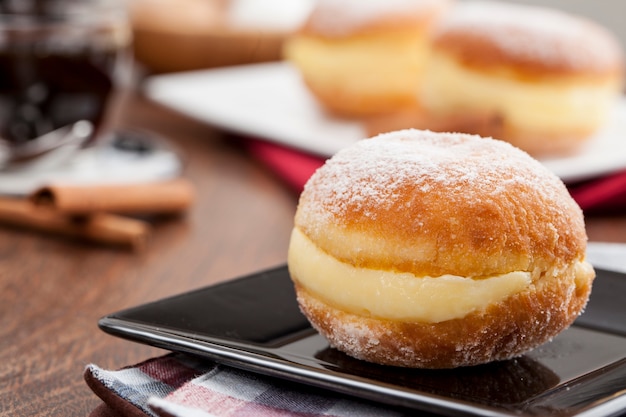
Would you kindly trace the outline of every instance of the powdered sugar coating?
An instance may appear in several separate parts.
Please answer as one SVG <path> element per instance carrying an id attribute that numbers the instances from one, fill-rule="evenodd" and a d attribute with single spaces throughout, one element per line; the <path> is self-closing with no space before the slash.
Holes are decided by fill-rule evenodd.
<path id="1" fill-rule="evenodd" d="M 413 273 L 417 276 L 492 276 L 517 271 L 541 271 L 555 264 L 566 265 L 584 257 L 586 234 L 582 212 L 558 177 L 526 153 L 505 142 L 473 135 L 412 130 L 402 130 L 363 140 L 337 153 L 312 175 L 302 192 L 295 218 L 295 225 L 321 250 L 353 266 Z"/>
<path id="2" fill-rule="evenodd" d="M 346 212 L 358 212 L 363 216 L 374 220 L 378 214 L 396 204 L 399 190 L 409 184 L 423 194 L 435 189 L 452 205 L 459 201 L 480 203 L 486 199 L 498 199 L 500 194 L 507 193 L 517 184 L 524 188 L 534 188 L 545 202 L 555 202 L 566 192 L 563 183 L 553 173 L 527 154 L 505 142 L 473 135 L 450 133 L 437 133 L 411 129 L 398 132 L 382 134 L 374 138 L 361 141 L 351 147 L 341 150 L 313 175 L 305 187 L 303 194 L 307 201 L 301 208 L 308 224 L 333 222 L 335 218 L 343 218 Z M 555 210 L 560 207 L 554 203 Z"/>
<path id="3" fill-rule="evenodd" d="M 419 20 L 430 17 L 434 10 L 438 11 L 442 6 L 448 4 L 448 0 L 340 0 L 318 0 L 308 22 L 308 30 L 327 36 L 345 36 L 381 20 Z"/>
<path id="4" fill-rule="evenodd" d="M 466 1 L 458 5 L 436 30 L 435 37 L 452 36 L 462 38 L 474 38 L 493 46 L 499 54 L 513 61 L 532 63 L 538 63 L 545 67 L 559 68 L 563 66 L 577 70 L 611 71 L 622 66 L 623 56 L 622 49 L 615 37 L 607 30 L 594 22 L 556 10 L 541 7 L 488 1 Z M 466 50 L 468 56 L 476 51 Z M 465 44 L 470 48 L 472 43 Z"/>

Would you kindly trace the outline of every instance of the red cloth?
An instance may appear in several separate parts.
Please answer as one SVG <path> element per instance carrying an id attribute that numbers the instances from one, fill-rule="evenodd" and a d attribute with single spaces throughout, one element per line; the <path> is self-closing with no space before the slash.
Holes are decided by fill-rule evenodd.
<path id="1" fill-rule="evenodd" d="M 297 193 L 301 192 L 307 180 L 326 159 L 268 142 L 257 140 L 250 140 L 247 145 L 250 153 L 271 169 Z M 605 176 L 588 180 L 584 182 L 573 184 L 567 184 L 570 193 L 585 213 L 626 213 L 626 170 Z"/>
<path id="2" fill-rule="evenodd" d="M 594 179 L 575 185 L 570 185 L 569 189 L 572 196 L 586 213 L 626 213 L 626 169 L 604 177 Z"/>
<path id="3" fill-rule="evenodd" d="M 295 191 L 300 193 L 309 177 L 325 162 L 324 158 L 294 150 L 289 148 L 258 140 L 251 140 L 247 142 L 249 152 L 273 171 Z"/>

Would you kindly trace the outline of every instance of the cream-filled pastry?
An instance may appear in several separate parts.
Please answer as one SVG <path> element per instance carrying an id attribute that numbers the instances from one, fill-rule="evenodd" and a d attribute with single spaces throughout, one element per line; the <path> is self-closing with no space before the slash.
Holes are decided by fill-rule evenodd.
<path id="1" fill-rule="evenodd" d="M 595 273 L 585 259 L 586 235 L 582 212 L 559 179 L 529 155 L 505 142 L 471 135 L 412 130 L 402 130 L 364 140 L 335 154 L 310 178 L 301 194 L 289 248 L 288 263 L 301 309 L 310 322 L 336 348 L 352 356 L 380 364 L 426 368 L 447 368 L 472 365 L 515 357 L 543 343 L 569 326 L 585 307 Z"/>
<path id="2" fill-rule="evenodd" d="M 622 49 L 614 35 L 596 23 L 562 12 L 541 7 L 486 1 L 467 1 L 460 4 L 442 20 L 433 33 L 432 50 L 419 97 L 432 118 L 440 124 L 447 118 L 453 125 L 459 117 L 468 120 L 468 115 L 473 115 L 476 121 L 475 125 L 467 124 L 466 131 L 494 137 L 508 141 L 536 156 L 562 155 L 574 152 L 606 122 L 623 87 L 624 58 Z"/>
<path id="3" fill-rule="evenodd" d="M 316 4 L 308 20 L 299 32 L 288 40 L 284 49 L 284 55 L 301 73 L 304 83 L 323 106 L 332 113 L 342 116 L 357 117 L 395 111 L 416 106 L 416 93 L 427 57 L 430 30 L 450 4 L 452 0 L 376 0 L 364 2 L 357 0 L 342 1 L 320 0 Z"/>

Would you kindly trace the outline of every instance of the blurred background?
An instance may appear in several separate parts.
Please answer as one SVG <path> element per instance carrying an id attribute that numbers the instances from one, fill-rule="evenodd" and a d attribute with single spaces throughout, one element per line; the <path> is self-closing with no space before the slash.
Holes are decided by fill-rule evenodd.
<path id="1" fill-rule="evenodd" d="M 598 0 L 594 1 L 582 0 L 508 0 L 509 2 L 552 7 L 560 9 L 590 18 L 607 27 L 618 36 L 623 46 L 626 45 L 626 26 L 623 21 L 623 16 L 626 16 L 626 2 L 618 0 Z"/>
<path id="2" fill-rule="evenodd" d="M 261 1 L 239 0 L 129 0 L 134 34 L 135 56 L 147 73 L 159 73 L 270 61 L 280 59 L 282 45 L 285 38 L 296 29 L 306 17 L 315 0 L 293 0 L 289 1 L 265 0 Z"/>
<path id="3" fill-rule="evenodd" d="M 136 57 L 146 71 L 150 73 L 158 73 L 277 60 L 281 58 L 281 47 L 285 37 L 299 27 L 316 0 L 130 0 L 135 40 Z M 588 17 L 605 26 L 617 35 L 622 45 L 626 45 L 626 27 L 623 23 L 623 18 L 626 14 L 626 2 L 618 0 L 545 0 L 503 0 L 508 2 L 552 7 Z"/>

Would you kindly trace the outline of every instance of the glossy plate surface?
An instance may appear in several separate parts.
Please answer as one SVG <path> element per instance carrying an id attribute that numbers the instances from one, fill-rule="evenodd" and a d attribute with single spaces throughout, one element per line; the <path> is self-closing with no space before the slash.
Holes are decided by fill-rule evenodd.
<path id="1" fill-rule="evenodd" d="M 599 269 L 591 300 L 586 311 L 573 326 L 548 343 L 517 359 L 479 366 L 449 370 L 417 370 L 375 365 L 354 359 L 330 347 L 324 338 L 314 331 L 299 311 L 287 267 L 280 267 L 104 316 L 99 323 L 101 329 L 113 335 L 175 351 L 182 351 L 248 370 L 320 387 L 395 406 L 437 413 L 442 415 L 539 416 L 549 414 L 564 416 L 619 416 L 626 408 L 626 306 L 622 301 L 626 290 L 626 275 Z"/>

